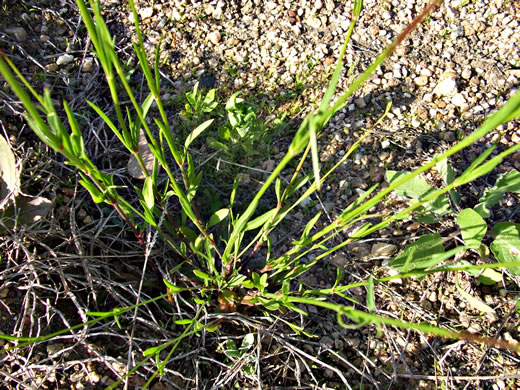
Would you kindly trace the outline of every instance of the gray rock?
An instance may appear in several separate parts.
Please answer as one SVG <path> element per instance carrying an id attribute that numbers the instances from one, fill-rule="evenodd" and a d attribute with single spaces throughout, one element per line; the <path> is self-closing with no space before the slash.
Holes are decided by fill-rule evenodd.
<path id="1" fill-rule="evenodd" d="M 340 268 L 344 268 L 348 262 L 348 258 L 343 254 L 338 252 L 333 255 L 333 256 L 329 258 L 329 262 L 333 264 L 335 266 Z"/>
<path id="2" fill-rule="evenodd" d="M 331 338 L 327 336 L 323 336 L 320 340 L 320 343 L 332 348 L 334 345 L 334 340 Z"/>
<path id="3" fill-rule="evenodd" d="M 22 27 L 18 26 L 12 26 L 14 27 L 10 27 L 5 30 L 8 34 L 12 35 L 19 42 L 23 42 L 28 38 L 27 33 Z"/>
<path id="4" fill-rule="evenodd" d="M 366 103 L 364 98 L 363 97 L 359 97 L 354 100 L 355 105 L 359 108 L 362 108 L 366 107 Z"/>

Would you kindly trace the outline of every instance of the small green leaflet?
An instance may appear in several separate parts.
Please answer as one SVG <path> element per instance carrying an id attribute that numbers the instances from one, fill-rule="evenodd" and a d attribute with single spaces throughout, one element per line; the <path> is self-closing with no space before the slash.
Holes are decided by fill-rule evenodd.
<path id="1" fill-rule="evenodd" d="M 372 277 L 369 277 L 367 288 L 367 292 L 366 303 L 367 307 L 371 313 L 374 313 L 376 309 L 375 302 L 374 285 L 374 281 Z"/>
<path id="2" fill-rule="evenodd" d="M 211 216 L 207 227 L 209 228 L 216 225 L 221 222 L 228 217 L 230 210 L 229 208 L 224 208 L 217 211 Z"/>
<path id="3" fill-rule="evenodd" d="M 263 225 L 274 215 L 275 215 L 278 210 L 276 208 L 270 210 L 264 214 L 250 221 L 246 224 L 245 231 L 256 229 Z"/>
<path id="4" fill-rule="evenodd" d="M 188 325 L 192 323 L 194 321 L 191 319 L 183 319 L 175 321 L 175 324 L 180 325 Z"/>
<path id="5" fill-rule="evenodd" d="M 505 193 L 509 192 L 520 193 L 520 172 L 516 171 L 511 171 L 499 176 L 494 186 L 484 192 L 483 196 L 479 200 L 480 203 L 475 207 L 475 211 L 485 218 L 490 217 L 490 208 L 497 204 L 502 198 Z"/>
<path id="6" fill-rule="evenodd" d="M 154 199 L 153 180 L 151 176 L 147 176 L 145 180 L 143 187 L 142 193 L 143 195 L 144 201 L 148 209 L 152 209 L 154 206 L 155 201 Z"/>
<path id="7" fill-rule="evenodd" d="M 79 183 L 86 189 L 87 189 L 95 203 L 101 203 L 105 200 L 103 195 L 99 189 L 91 182 L 80 172 L 80 175 L 85 178 L 83 180 L 79 180 Z"/>
<path id="8" fill-rule="evenodd" d="M 205 130 L 213 123 L 214 119 L 210 119 L 200 125 L 190 133 L 186 139 L 185 144 L 185 152 L 193 141 Z"/>
<path id="9" fill-rule="evenodd" d="M 490 246 L 491 250 L 495 256 L 498 262 L 502 263 L 507 262 L 520 262 L 520 224 L 518 224 L 507 222 L 498 222 L 493 228 L 491 232 L 497 236 Z M 518 267 L 508 267 L 509 271 L 517 275 L 520 275 L 520 266 Z"/>
<path id="10" fill-rule="evenodd" d="M 163 279 L 163 281 L 171 293 L 176 293 L 184 290 L 184 289 L 177 286 L 176 286 L 167 280 L 165 279 Z"/>
<path id="11" fill-rule="evenodd" d="M 194 269 L 193 272 L 195 275 L 204 280 L 206 280 L 210 281 L 215 280 L 215 278 L 200 270 L 196 269 Z"/>
<path id="12" fill-rule="evenodd" d="M 487 224 L 483 219 L 477 212 L 472 209 L 463 209 L 457 217 L 457 222 L 460 227 L 462 236 L 464 241 L 468 247 L 476 249 L 480 247 L 482 240 L 486 233 L 487 229 Z"/>
<path id="13" fill-rule="evenodd" d="M 407 197 L 418 200 L 420 201 L 429 196 L 437 190 L 429 185 L 423 177 L 419 176 L 416 176 L 397 187 L 395 191 L 398 195 Z M 445 195 L 441 195 L 435 199 L 428 202 L 422 206 L 438 215 L 444 215 L 450 210 L 449 201 Z M 385 173 L 390 186 L 395 180 L 399 180 L 403 176 L 408 174 L 408 172 L 388 171 Z"/>
<path id="14" fill-rule="evenodd" d="M 418 240 L 408 245 L 403 251 L 390 261 L 389 266 L 398 269 L 402 272 L 408 272 L 415 269 L 425 269 L 436 265 L 439 261 L 439 256 L 436 256 L 445 252 L 445 251 L 440 234 L 436 233 L 421 236 Z"/>

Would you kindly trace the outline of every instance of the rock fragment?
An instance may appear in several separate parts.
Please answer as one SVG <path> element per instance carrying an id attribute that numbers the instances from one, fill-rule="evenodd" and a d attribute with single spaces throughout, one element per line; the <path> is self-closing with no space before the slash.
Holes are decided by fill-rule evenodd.
<path id="1" fill-rule="evenodd" d="M 458 94 L 458 90 L 455 75 L 451 72 L 445 72 L 441 77 L 439 82 L 434 89 L 433 94 L 441 97 L 453 97 Z"/>
<path id="2" fill-rule="evenodd" d="M 217 45 L 221 40 L 221 35 L 219 31 L 213 31 L 207 35 L 207 39 L 212 43 L 215 45 Z"/>
<path id="3" fill-rule="evenodd" d="M 27 33 L 24 28 L 23 28 L 19 26 L 12 26 L 14 27 L 10 27 L 5 30 L 8 34 L 12 35 L 19 42 L 23 42 L 28 38 Z"/>
<path id="4" fill-rule="evenodd" d="M 74 60 L 74 56 L 70 54 L 64 54 L 60 56 L 59 56 L 56 62 L 57 66 L 66 65 L 70 63 Z"/>
<path id="5" fill-rule="evenodd" d="M 151 17 L 153 14 L 153 7 L 146 7 L 140 10 L 139 9 L 139 14 L 142 19 L 146 19 Z"/>
<path id="6" fill-rule="evenodd" d="M 376 256 L 391 256 L 397 252 L 397 246 L 392 244 L 386 243 L 377 243 L 372 246 L 371 253 L 371 255 Z"/>

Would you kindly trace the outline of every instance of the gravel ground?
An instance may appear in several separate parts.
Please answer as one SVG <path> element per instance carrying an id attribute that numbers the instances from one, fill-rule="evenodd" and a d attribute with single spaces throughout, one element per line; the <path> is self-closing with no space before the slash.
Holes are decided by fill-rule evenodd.
<path id="1" fill-rule="evenodd" d="M 336 163 L 367 126 L 371 126 L 391 99 L 392 111 L 362 144 L 356 155 L 339 169 L 336 177 L 308 207 L 325 211 L 326 218 L 333 219 L 352 198 L 376 182 L 384 182 L 384 169 L 406 170 L 417 167 L 471 132 L 517 91 L 520 81 L 520 2 L 503 0 L 459 1 L 445 1 L 395 52 L 331 122 L 320 138 L 320 158 L 325 167 Z M 349 388 L 482 388 L 503 389 L 520 387 L 519 358 L 514 353 L 463 341 L 449 341 L 390 328 L 341 329 L 332 315 L 307 306 L 311 318 L 287 317 L 318 337 L 313 339 L 297 336 L 279 324 L 263 319 L 235 317 L 224 335 L 192 339 L 192 350 L 186 349 L 152 388 Z M 217 87 L 223 96 L 242 89 L 245 98 L 259 105 L 267 124 L 287 112 L 290 132 L 323 95 L 350 22 L 352 2 L 327 0 L 262 1 L 258 0 L 176 1 L 136 1 L 150 57 L 163 34 L 162 67 L 165 99 L 173 101 L 197 81 L 206 88 Z M 74 177 L 58 158 L 52 164 L 39 159 L 38 142 L 13 114 L 20 110 L 2 88 L 0 122 L 24 161 L 27 191 L 47 194 L 57 202 L 53 221 L 36 231 L 0 236 L 4 261 L 0 267 L 2 333 L 23 335 L 45 334 L 85 319 L 85 311 L 135 303 L 135 279 L 142 265 L 137 245 L 126 242 L 110 215 L 105 223 L 98 216 L 108 211 L 95 208 L 75 184 Z M 39 87 L 46 85 L 81 111 L 87 99 L 106 99 L 99 68 L 90 51 L 73 1 L 30 0 L 13 3 L 3 0 L 0 45 Z M 16 353 L 4 354 L 0 371 L 8 388 L 104 388 L 125 372 L 128 361 L 136 363 L 145 347 L 178 335 L 177 331 L 158 327 L 154 312 L 143 313 L 131 336 L 115 328 L 100 326 Z M 520 340 L 515 302 L 519 289 L 514 277 L 504 274 L 504 281 L 493 286 L 477 285 L 471 276 L 447 274 L 407 281 L 397 279 L 377 291 L 378 313 L 417 322 L 426 321 L 516 343 Z M 445 236 L 456 230 L 450 222 L 430 227 L 409 220 L 340 252 L 302 279 L 311 287 L 331 286 L 338 266 L 348 271 L 344 283 L 391 274 L 387 260 L 416 236 L 435 229 Z M 421 0 L 367 0 L 346 55 L 346 66 L 354 76 L 364 70 L 376 56 L 427 4 Z M 236 328 L 255 329 L 254 320 L 262 324 L 258 375 L 244 375 L 237 360 L 228 371 L 226 358 L 214 350 L 227 337 L 241 338 Z M 128 7 L 121 0 L 105 0 L 105 16 L 122 57 L 134 64 L 130 46 L 134 31 Z M 88 136 L 89 147 L 103 166 L 124 177 L 126 161 L 102 128 Z M 464 200 L 468 206 L 495 180 L 497 173 L 520 169 L 520 152 L 502 163 L 494 173 L 475 184 Z M 252 168 L 269 171 L 285 152 L 288 133 L 275 137 L 265 161 L 254 160 Z M 450 162 L 459 172 L 500 136 L 498 130 Z M 519 198 L 508 194 L 494 210 L 493 221 L 518 220 Z M 520 141 L 518 121 L 502 126 L 499 151 Z M 483 315 L 457 293 L 456 285 L 490 305 L 495 312 Z M 138 388 L 154 367 L 144 367 L 131 377 L 130 388 Z M 291 226 L 305 225 L 306 208 L 291 216 Z M 280 230 L 273 239 L 283 249 L 292 236 Z M 378 210 L 389 213 L 402 205 L 397 198 Z M 365 302 L 365 288 L 348 290 L 355 299 Z M 103 299 L 95 292 L 104 283 L 110 287 Z M 178 123 L 182 120 L 173 102 L 170 112 Z M 346 71 L 338 90 L 347 89 L 349 78 Z M 216 157 L 207 164 L 212 170 L 218 163 Z M 208 153 L 203 144 L 197 152 Z M 255 176 L 246 168 L 241 174 Z"/>

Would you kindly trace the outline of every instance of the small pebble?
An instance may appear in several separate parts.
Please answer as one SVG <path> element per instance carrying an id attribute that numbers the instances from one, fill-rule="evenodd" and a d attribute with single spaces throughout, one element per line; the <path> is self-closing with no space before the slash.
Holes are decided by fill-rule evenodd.
<path id="1" fill-rule="evenodd" d="M 87 57 L 84 62 L 82 68 L 82 72 L 89 73 L 93 71 L 94 67 L 94 59 L 91 57 Z"/>
<path id="2" fill-rule="evenodd" d="M 14 27 L 10 27 L 5 30 L 8 34 L 12 35 L 19 42 L 24 42 L 28 37 L 27 33 L 23 27 L 17 26 L 12 26 Z"/>
<path id="3" fill-rule="evenodd" d="M 59 66 L 68 64 L 74 60 L 74 56 L 69 54 L 63 54 L 57 58 L 56 64 Z"/>
<path id="4" fill-rule="evenodd" d="M 458 92 L 456 80 L 453 78 L 446 78 L 438 83 L 433 92 L 435 96 L 436 95 L 442 97 L 444 96 L 451 97 L 455 96 Z"/>
<path id="5" fill-rule="evenodd" d="M 154 9 L 153 11 L 153 7 L 146 7 L 139 10 L 139 14 L 141 18 L 145 19 L 149 18 L 153 15 Z"/>
<path id="6" fill-rule="evenodd" d="M 221 40 L 221 35 L 219 31 L 212 31 L 214 32 L 209 33 L 207 37 L 209 41 L 215 45 L 217 45 Z"/>
<path id="7" fill-rule="evenodd" d="M 377 243 L 372 246 L 371 251 L 371 255 L 374 256 L 391 256 L 397 252 L 397 246 L 392 244 L 384 243 Z"/>

